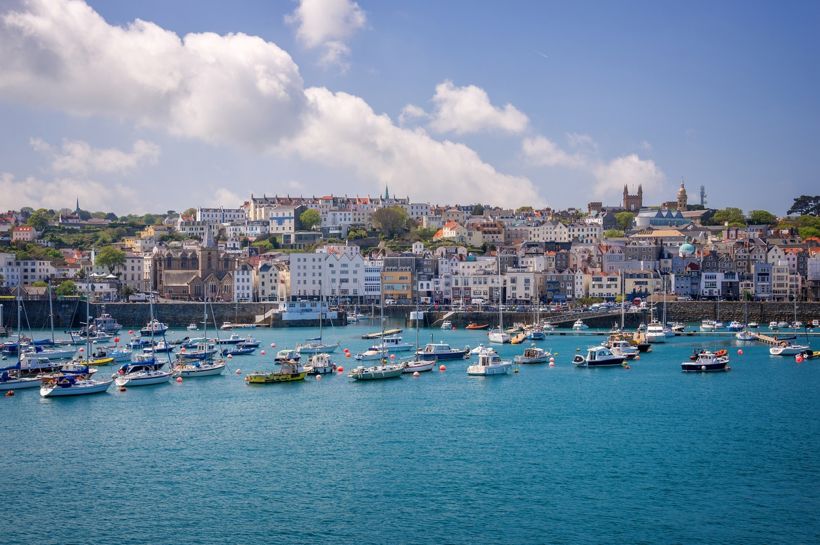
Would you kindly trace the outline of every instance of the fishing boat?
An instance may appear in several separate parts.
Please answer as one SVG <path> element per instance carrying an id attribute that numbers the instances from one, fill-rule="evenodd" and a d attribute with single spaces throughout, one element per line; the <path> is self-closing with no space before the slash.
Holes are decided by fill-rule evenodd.
<path id="1" fill-rule="evenodd" d="M 281 362 L 278 369 L 270 372 L 263 372 L 259 371 L 247 374 L 245 380 L 247 384 L 271 384 L 304 381 L 307 375 L 306 369 L 296 361 L 291 360 Z"/>
<path id="2" fill-rule="evenodd" d="M 305 367 L 307 374 L 314 375 L 331 374 L 336 370 L 337 366 L 333 363 L 331 355 L 326 353 L 314 354 L 309 358 L 308 363 Z"/>
<path id="3" fill-rule="evenodd" d="M 122 327 L 111 315 L 105 312 L 104 305 L 101 314 L 93 320 L 92 326 L 97 332 L 101 332 L 113 335 L 118 333 Z"/>
<path id="4" fill-rule="evenodd" d="M 42 384 L 40 388 L 40 395 L 45 398 L 62 397 L 96 394 L 106 392 L 114 380 L 96 380 L 86 375 L 64 374 L 47 375 L 42 378 Z"/>
<path id="5" fill-rule="evenodd" d="M 274 358 L 274 362 L 281 362 L 294 361 L 298 362 L 300 360 L 301 356 L 296 350 L 292 349 L 282 349 L 277 352 Z"/>
<path id="6" fill-rule="evenodd" d="M 462 349 L 457 348 L 453 348 L 448 343 L 440 342 L 434 342 L 432 343 L 427 343 L 424 348 L 417 350 L 416 354 L 419 359 L 430 361 L 465 359 L 470 351 L 469 346 Z"/>
<path id="7" fill-rule="evenodd" d="M 697 354 L 696 359 L 687 361 L 681 363 L 681 368 L 683 372 L 720 372 L 730 370 L 729 364 L 729 359 L 727 355 L 720 356 L 715 353 L 707 351 L 702 351 Z"/>
<path id="8" fill-rule="evenodd" d="M 540 326 L 536 326 L 526 331 L 526 339 L 531 341 L 546 340 L 546 335 Z"/>
<path id="9" fill-rule="evenodd" d="M 465 328 L 465 329 L 470 330 L 483 330 L 488 328 L 490 324 L 481 324 L 474 322 L 470 322 Z"/>
<path id="10" fill-rule="evenodd" d="M 548 362 L 552 354 L 534 345 L 526 349 L 522 354 L 514 356 L 514 362 L 517 364 L 540 364 Z"/>
<path id="11" fill-rule="evenodd" d="M 622 355 L 616 355 L 609 349 L 604 346 L 594 346 L 587 349 L 586 357 L 580 354 L 576 354 L 573 359 L 573 364 L 579 367 L 607 367 L 622 366 L 626 360 L 626 357 Z"/>
<path id="12" fill-rule="evenodd" d="M 468 376 L 492 376 L 509 374 L 512 369 L 512 362 L 508 360 L 503 360 L 493 348 L 486 348 L 478 354 L 478 363 L 468 366 L 467 371 Z"/>
<path id="13" fill-rule="evenodd" d="M 770 355 L 777 356 L 792 356 L 804 353 L 810 351 L 810 347 L 806 345 L 793 344 L 793 343 L 785 341 L 781 341 L 778 345 L 772 346 L 769 350 Z"/>
<path id="14" fill-rule="evenodd" d="M 140 330 L 140 335 L 144 337 L 148 337 L 161 336 L 169 329 L 167 325 L 157 320 L 152 318 L 147 324 L 147 325 Z"/>
<path id="15" fill-rule="evenodd" d="M 579 319 L 574 322 L 572 329 L 577 331 L 581 330 L 585 330 L 589 328 L 589 326 L 584 323 L 583 320 Z"/>

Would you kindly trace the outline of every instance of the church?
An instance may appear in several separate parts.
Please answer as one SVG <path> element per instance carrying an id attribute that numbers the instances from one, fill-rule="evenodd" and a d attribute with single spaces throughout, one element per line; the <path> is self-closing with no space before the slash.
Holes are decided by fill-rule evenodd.
<path id="1" fill-rule="evenodd" d="M 624 185 L 623 196 L 623 204 L 622 206 L 624 210 L 632 212 L 639 212 L 643 206 L 643 196 L 642 185 L 638 186 L 637 194 L 633 195 L 629 194 L 627 185 Z"/>

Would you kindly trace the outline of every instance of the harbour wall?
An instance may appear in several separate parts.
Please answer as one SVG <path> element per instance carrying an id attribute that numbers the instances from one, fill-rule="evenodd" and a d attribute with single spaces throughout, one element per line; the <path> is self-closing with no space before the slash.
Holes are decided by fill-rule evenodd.
<path id="1" fill-rule="evenodd" d="M 698 322 L 704 319 L 719 319 L 725 322 L 744 319 L 744 302 L 678 301 L 667 303 L 667 317 L 668 321 Z M 262 315 L 275 307 L 275 303 L 213 303 L 209 308 L 209 316 L 212 308 L 213 314 L 209 319 L 220 325 L 225 322 L 254 323 L 257 315 Z M 184 327 L 191 323 L 200 323 L 203 317 L 202 303 L 155 303 L 154 311 L 156 318 L 174 327 Z M 126 328 L 143 327 L 150 318 L 150 305 L 146 303 L 107 303 L 104 309 Z M 794 321 L 794 303 L 748 302 L 748 320 L 766 324 L 771 321 Z M 53 304 L 55 328 L 60 331 L 80 327 L 85 320 L 85 304 L 75 301 L 55 300 Z M 542 318 L 560 325 L 570 324 L 580 317 L 589 327 L 611 327 L 614 322 L 620 322 L 620 314 L 616 311 L 608 314 L 566 313 L 558 315 L 542 314 Z M 49 328 L 49 301 L 28 300 L 24 302 L 23 328 Z M 497 324 L 497 312 L 457 312 L 448 318 L 457 327 L 462 328 L 471 322 Z M 797 318 L 805 323 L 820 318 L 820 302 L 804 302 L 797 305 Z M 8 328 L 16 327 L 16 303 L 12 299 L 0 302 L 3 308 L 3 324 Z M 389 306 L 384 309 L 385 316 L 406 323 L 414 306 Z M 272 327 L 317 326 L 317 320 L 283 322 L 275 315 L 264 324 Z M 533 313 L 505 312 L 504 317 L 505 324 L 533 321 Z M 633 327 L 650 320 L 647 312 L 626 313 L 626 327 Z M 447 312 L 439 310 L 425 312 L 425 325 L 438 326 Z M 95 317 L 103 310 L 101 305 L 91 304 L 90 314 Z M 333 321 L 334 326 L 345 325 L 346 321 L 343 312 L 338 319 Z M 377 308 L 365 310 L 378 312 Z"/>

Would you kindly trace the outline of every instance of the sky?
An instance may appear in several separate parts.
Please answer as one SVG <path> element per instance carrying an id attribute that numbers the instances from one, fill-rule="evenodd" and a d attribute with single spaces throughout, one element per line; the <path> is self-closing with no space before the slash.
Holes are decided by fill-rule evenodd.
<path id="1" fill-rule="evenodd" d="M 619 205 L 624 184 L 643 187 L 645 205 L 672 200 L 682 180 L 693 203 L 703 184 L 709 206 L 767 210 L 783 215 L 796 195 L 818 193 L 820 125 L 820 2 L 702 2 L 400 1 L 334 0 L 260 1 L 0 0 L 0 208 L 73 207 L 76 198 L 85 209 L 137 214 L 200 206 L 238 206 L 251 195 L 376 195 L 388 189 L 415 202 L 583 207 L 592 200 Z"/>

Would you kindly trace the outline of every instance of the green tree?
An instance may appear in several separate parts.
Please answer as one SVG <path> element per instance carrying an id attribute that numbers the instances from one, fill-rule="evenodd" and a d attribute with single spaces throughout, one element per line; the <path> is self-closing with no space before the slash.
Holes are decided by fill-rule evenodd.
<path id="1" fill-rule="evenodd" d="M 39 232 L 41 232 L 49 225 L 50 217 L 47 210 L 41 208 L 33 212 L 29 217 L 27 221 L 27 224 L 32 227 Z"/>
<path id="2" fill-rule="evenodd" d="M 47 287 L 48 285 L 48 283 L 44 281 L 36 281 L 32 283 L 33 288 L 34 287 Z"/>
<path id="3" fill-rule="evenodd" d="M 517 209 L 516 210 L 516 214 L 519 215 L 524 214 L 528 214 L 533 212 L 533 207 L 531 206 L 522 206 Z"/>
<path id="4" fill-rule="evenodd" d="M 748 220 L 750 224 L 757 225 L 773 225 L 777 223 L 777 217 L 771 213 L 767 211 L 763 210 L 754 210 L 750 211 Z"/>
<path id="5" fill-rule="evenodd" d="M 480 204 L 475 204 L 472 209 L 471 214 L 475 216 L 480 216 L 484 214 L 484 206 Z"/>
<path id="6" fill-rule="evenodd" d="M 59 284 L 55 291 L 57 296 L 69 296 L 77 294 L 77 288 L 75 283 L 70 280 L 66 280 Z"/>
<path id="7" fill-rule="evenodd" d="M 252 243 L 251 246 L 258 248 L 260 253 L 265 253 L 273 250 L 274 247 L 271 241 L 266 239 L 258 240 Z"/>
<path id="8" fill-rule="evenodd" d="M 317 210 L 313 209 L 307 209 L 300 214 L 299 219 L 304 229 L 308 230 L 312 230 L 321 223 L 321 215 Z"/>
<path id="9" fill-rule="evenodd" d="M 95 265 L 107 267 L 112 274 L 116 267 L 124 265 L 126 257 L 126 255 L 123 251 L 111 246 L 105 246 L 97 253 Z"/>
<path id="10" fill-rule="evenodd" d="M 412 234 L 414 239 L 422 241 L 428 241 L 432 240 L 437 230 L 433 228 L 417 228 Z"/>
<path id="11" fill-rule="evenodd" d="M 616 229 L 610 229 L 603 232 L 604 239 L 605 238 L 619 238 L 624 236 L 624 231 Z"/>
<path id="12" fill-rule="evenodd" d="M 145 225 L 148 226 L 153 225 L 159 223 L 158 217 L 153 214 L 147 213 L 142 216 L 142 220 Z"/>
<path id="13" fill-rule="evenodd" d="M 746 220 L 741 209 L 732 207 L 729 207 L 716 211 L 712 218 L 712 223 L 715 225 L 722 225 L 726 223 L 733 227 L 741 227 L 746 225 Z"/>
<path id="14" fill-rule="evenodd" d="M 793 204 L 787 212 L 788 215 L 801 215 L 820 216 L 820 195 L 816 196 L 801 195 L 801 196 L 795 198 Z"/>
<path id="15" fill-rule="evenodd" d="M 363 229 L 353 228 L 355 229 L 349 229 L 347 235 L 347 240 L 358 240 L 363 239 L 368 237 L 367 231 Z"/>
<path id="16" fill-rule="evenodd" d="M 189 208 L 182 212 L 183 217 L 184 216 L 191 217 L 195 217 L 197 212 L 195 208 Z"/>
<path id="17" fill-rule="evenodd" d="M 407 223 L 408 215 L 404 208 L 396 206 L 391 206 L 378 209 L 374 213 L 372 219 L 374 226 L 381 231 L 385 238 L 393 238 L 405 232 L 407 228 Z"/>
<path id="18" fill-rule="evenodd" d="M 616 221 L 618 226 L 622 231 L 626 231 L 632 227 L 635 216 L 633 212 L 623 211 L 615 214 Z"/>

